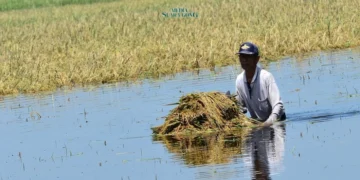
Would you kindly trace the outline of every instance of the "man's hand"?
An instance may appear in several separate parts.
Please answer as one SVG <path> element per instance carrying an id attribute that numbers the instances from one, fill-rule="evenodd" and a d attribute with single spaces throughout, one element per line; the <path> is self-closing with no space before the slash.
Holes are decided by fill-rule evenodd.
<path id="1" fill-rule="evenodd" d="M 270 126 L 275 122 L 276 122 L 278 118 L 277 114 L 271 114 L 267 120 L 261 125 L 264 126 Z"/>
<path id="2" fill-rule="evenodd" d="M 235 100 L 236 102 L 240 107 L 240 113 L 245 114 L 247 113 L 247 108 L 245 107 L 243 102 L 239 102 L 242 101 L 238 99 L 238 96 L 240 95 L 231 95 L 230 91 L 228 90 L 225 94 L 228 98 L 234 101 Z M 234 97 L 235 99 L 233 99 Z"/>
<path id="3" fill-rule="evenodd" d="M 263 125 L 261 126 L 266 127 L 270 126 L 274 123 L 266 121 L 263 123 L 261 124 Z"/>
<path id="4" fill-rule="evenodd" d="M 225 95 L 230 98 L 231 96 L 231 94 L 229 90 L 228 90 Z"/>

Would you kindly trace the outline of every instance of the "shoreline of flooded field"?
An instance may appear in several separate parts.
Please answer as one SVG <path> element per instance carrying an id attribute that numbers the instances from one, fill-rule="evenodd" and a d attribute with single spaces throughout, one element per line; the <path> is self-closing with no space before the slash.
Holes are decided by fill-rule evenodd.
<path id="1" fill-rule="evenodd" d="M 360 110 L 359 105 L 360 79 L 360 52 L 351 50 L 318 53 L 301 60 L 290 58 L 269 64 L 266 68 L 273 74 L 279 87 L 288 118 L 284 125 L 274 126 L 268 129 L 259 129 L 241 134 L 218 134 L 189 138 L 156 139 L 151 134 L 151 127 L 158 126 L 164 122 L 164 118 L 175 105 L 166 105 L 178 101 L 181 96 L 193 92 L 218 91 L 223 92 L 234 91 L 236 75 L 241 71 L 239 66 L 218 67 L 215 71 L 201 70 L 197 76 L 190 72 L 178 74 L 162 81 L 145 80 L 140 83 L 124 85 L 120 83 L 91 88 L 78 88 L 71 91 L 59 91 L 52 93 L 31 95 L 7 96 L 0 102 L 0 130 L 3 134 L 1 141 L 3 145 L 0 157 L 1 179 L 73 179 L 77 178 L 86 179 L 210 179 L 236 179 L 240 178 L 249 179 L 253 177 L 268 179 L 302 179 L 307 178 L 336 179 L 343 178 L 348 179 L 354 177 L 354 172 L 359 166 L 357 153 L 360 147 L 353 143 L 360 136 L 355 127 L 359 126 Z"/>

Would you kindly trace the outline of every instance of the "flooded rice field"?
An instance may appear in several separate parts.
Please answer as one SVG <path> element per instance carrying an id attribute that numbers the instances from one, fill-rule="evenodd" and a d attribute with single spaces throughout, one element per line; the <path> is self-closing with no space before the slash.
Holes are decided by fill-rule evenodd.
<path id="1" fill-rule="evenodd" d="M 1 134 L 0 165 L 0 179 L 121 179 L 125 180 L 138 179 L 291 179 L 354 179 L 360 166 L 360 146 L 356 143 L 360 135 L 360 102 L 360 50 L 346 50 L 342 51 L 318 53 L 301 60 L 290 58 L 270 64 L 266 67 L 276 78 L 284 103 L 288 118 L 286 123 L 252 131 L 233 134 L 218 134 L 188 138 L 157 138 L 152 136 L 151 127 L 162 124 L 166 115 L 176 106 L 166 104 L 177 102 L 181 96 L 188 93 L 209 91 L 234 92 L 236 75 L 242 71 L 237 65 L 217 69 L 213 72 L 205 70 L 197 74 L 189 73 L 178 74 L 173 77 L 155 81 L 146 80 L 135 84 L 116 84 L 75 89 L 71 91 L 58 91 L 54 93 L 31 95 L 8 96 L 0 99 L 0 130 Z"/>

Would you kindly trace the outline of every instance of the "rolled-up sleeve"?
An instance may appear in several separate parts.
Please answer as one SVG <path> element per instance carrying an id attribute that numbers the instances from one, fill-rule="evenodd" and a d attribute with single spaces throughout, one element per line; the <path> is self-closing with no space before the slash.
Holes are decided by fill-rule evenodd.
<path id="1" fill-rule="evenodd" d="M 272 114 L 276 114 L 278 118 L 284 113 L 284 109 L 283 102 L 282 102 L 279 90 L 274 78 L 273 75 L 269 75 L 268 80 L 267 78 L 268 82 L 267 81 L 269 95 L 268 97 L 270 105 L 271 103 L 272 109 Z"/>

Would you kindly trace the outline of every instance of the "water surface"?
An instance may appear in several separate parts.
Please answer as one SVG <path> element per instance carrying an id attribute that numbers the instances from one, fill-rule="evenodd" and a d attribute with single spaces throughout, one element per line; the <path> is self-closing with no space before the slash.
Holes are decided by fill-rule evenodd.
<path id="1" fill-rule="evenodd" d="M 133 84 L 120 83 L 95 87 L 80 88 L 69 91 L 60 90 L 54 93 L 46 93 L 35 95 L 21 95 L 14 97 L 6 96 L 0 102 L 0 128 L 1 136 L 0 179 L 241 179 L 261 178 L 266 179 L 356 179 L 356 172 L 360 167 L 359 158 L 360 146 L 356 144 L 360 133 L 356 128 L 359 127 L 360 55 L 359 50 L 344 50 L 342 51 L 317 53 L 303 59 L 287 58 L 281 61 L 269 64 L 266 69 L 273 73 L 279 87 L 285 106 L 289 122 L 268 128 L 232 134 L 216 134 L 204 137 L 159 139 L 152 136 L 150 127 L 162 124 L 165 117 L 173 107 L 165 104 L 177 102 L 182 95 L 193 92 L 216 91 L 226 92 L 228 90 L 234 91 L 236 75 L 242 71 L 237 65 L 217 69 L 213 72 L 207 70 L 201 71 L 197 75 L 192 73 L 183 73 L 157 81 L 147 80 Z"/>

